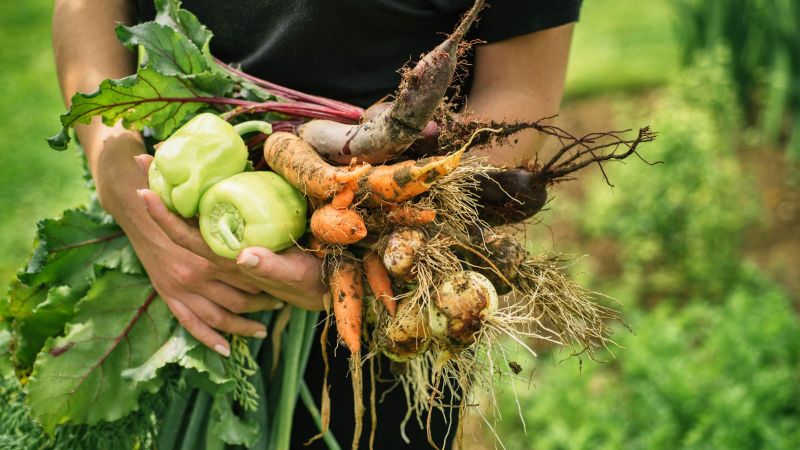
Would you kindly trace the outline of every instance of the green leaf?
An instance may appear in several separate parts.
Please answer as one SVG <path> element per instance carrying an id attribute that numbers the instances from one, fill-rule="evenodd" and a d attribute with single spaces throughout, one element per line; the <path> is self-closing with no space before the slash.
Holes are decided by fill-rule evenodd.
<path id="1" fill-rule="evenodd" d="M 77 301 L 85 295 L 99 270 L 118 269 L 123 272 L 140 273 L 142 268 L 121 229 L 103 217 L 91 214 L 83 210 L 67 210 L 60 219 L 47 219 L 39 222 L 38 244 L 25 271 L 18 275 L 19 281 L 12 283 L 7 304 L 12 334 L 13 361 L 19 375 L 30 371 L 37 355 L 47 339 L 62 334 L 65 324 L 72 319 Z"/>
<path id="2" fill-rule="evenodd" d="M 181 0 L 155 0 L 155 5 L 157 13 L 155 22 L 169 26 L 187 36 L 195 46 L 203 51 L 203 53 L 210 57 L 209 44 L 213 34 L 208 28 L 201 23 L 193 13 L 181 8 Z"/>
<path id="3" fill-rule="evenodd" d="M 117 269 L 126 273 L 139 273 L 144 272 L 127 238 L 117 225 L 100 222 L 97 218 L 82 210 L 66 210 L 61 219 L 46 219 L 39 222 L 38 245 L 25 271 L 18 275 L 19 280 L 30 287 L 61 285 L 67 285 L 76 290 L 86 289 L 95 277 L 95 267 Z"/>
<path id="4" fill-rule="evenodd" d="M 23 372 L 30 370 L 38 353 L 42 348 L 48 338 L 60 335 L 63 331 L 65 325 L 74 315 L 74 308 L 79 299 L 85 294 L 85 290 L 78 290 L 65 286 L 59 286 L 48 290 L 43 286 L 32 288 L 16 281 L 12 287 L 10 298 L 10 308 L 13 314 L 14 346 L 13 361 L 17 370 Z"/>
<path id="5" fill-rule="evenodd" d="M 209 66 L 205 57 L 197 46 L 187 37 L 170 27 L 156 22 L 146 22 L 132 27 L 120 26 L 116 28 L 117 36 L 121 43 L 132 49 L 142 44 L 146 52 L 146 65 L 163 75 L 170 76 L 183 76 L 199 74 L 208 70 Z"/>
<path id="6" fill-rule="evenodd" d="M 122 372 L 122 377 L 136 384 L 141 383 L 147 383 L 157 379 L 160 369 L 169 364 L 177 364 L 183 368 L 195 371 L 198 377 L 202 377 L 212 389 L 206 389 L 213 393 L 226 391 L 232 388 L 232 379 L 226 375 L 223 358 L 217 353 L 206 348 L 195 339 L 183 327 L 179 326 L 174 330 L 173 334 L 151 357 L 138 367 L 133 367 Z"/>
<path id="7" fill-rule="evenodd" d="M 233 399 L 231 395 L 215 396 L 209 426 L 209 431 L 219 439 L 228 444 L 235 445 L 242 445 L 249 448 L 253 446 L 259 438 L 261 431 L 258 422 L 245 419 L 234 414 L 233 407 Z"/>
<path id="8" fill-rule="evenodd" d="M 163 75 L 177 77 L 187 81 L 200 90 L 218 96 L 224 96 L 233 86 L 232 80 L 216 66 L 210 54 L 205 54 L 185 35 L 168 26 L 155 22 L 147 22 L 131 27 L 117 26 L 117 36 L 123 44 L 131 48 L 137 48 L 140 44 L 144 49 L 144 65 Z"/>
<path id="9" fill-rule="evenodd" d="M 65 423 L 82 423 L 93 424 L 103 421 L 114 421 L 138 409 L 139 395 L 146 391 L 155 392 L 160 386 L 160 378 L 147 383 L 131 384 L 121 376 L 124 370 L 141 365 L 160 348 L 169 336 L 171 316 L 164 304 L 156 295 L 146 276 L 110 271 L 99 277 L 79 305 L 74 319 L 67 325 L 65 336 L 48 340 L 43 350 L 38 356 L 28 386 L 31 415 L 51 434 L 57 425 Z"/>
<path id="10" fill-rule="evenodd" d="M 75 94 L 72 99 L 72 107 L 61 116 L 62 131 L 48 140 L 53 149 L 64 150 L 69 140 L 68 130 L 78 124 L 88 124 L 94 116 L 101 116 L 105 124 L 112 125 L 121 120 L 126 128 L 142 130 L 146 127 L 152 128 L 155 139 L 164 140 L 176 129 L 206 105 L 209 95 L 181 78 L 166 76 L 149 67 L 141 68 L 137 74 L 118 80 L 104 80 L 97 91 L 91 94 Z"/>

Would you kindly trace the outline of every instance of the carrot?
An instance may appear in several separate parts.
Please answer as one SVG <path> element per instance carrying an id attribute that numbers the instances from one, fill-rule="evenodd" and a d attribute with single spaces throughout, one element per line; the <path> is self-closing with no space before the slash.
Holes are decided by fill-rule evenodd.
<path id="1" fill-rule="evenodd" d="M 414 142 L 436 113 L 451 82 L 457 65 L 458 47 L 483 5 L 484 0 L 476 0 L 472 8 L 462 19 L 456 29 L 447 39 L 421 58 L 413 68 L 404 72 L 401 83 L 391 106 L 376 116 L 358 125 L 348 125 L 326 120 L 313 120 L 299 127 L 299 135 L 308 142 L 325 158 L 335 163 L 346 164 L 353 158 L 363 162 L 383 163 L 399 155 Z"/>
<path id="2" fill-rule="evenodd" d="M 334 315 L 338 334 L 352 354 L 360 353 L 361 321 L 361 316 L 363 305 L 363 289 L 360 275 L 354 261 L 344 260 L 331 270 L 330 285 L 332 297 Z"/>
<path id="3" fill-rule="evenodd" d="M 264 145 L 264 158 L 270 168 L 282 176 L 292 185 L 310 197 L 325 199 L 332 197 L 352 185 L 370 169 L 369 164 L 357 165 L 346 167 L 335 167 L 325 162 L 313 148 L 298 137 L 288 132 L 276 132 L 267 139 Z"/>
<path id="4" fill-rule="evenodd" d="M 404 204 L 393 207 L 387 216 L 389 222 L 394 224 L 406 226 L 422 226 L 434 222 L 436 218 L 436 212 L 433 210 L 427 210 L 421 209 L 414 205 L 408 204 Z"/>
<path id="5" fill-rule="evenodd" d="M 315 256 L 321 259 L 325 258 L 327 252 L 326 245 L 312 234 L 309 239 L 309 245 L 308 250 L 312 252 Z"/>
<path id="6" fill-rule="evenodd" d="M 463 150 L 448 155 L 427 158 L 417 161 L 410 160 L 395 164 L 372 167 L 358 182 L 357 197 L 366 199 L 366 206 L 379 206 L 385 203 L 397 203 L 408 200 L 427 191 L 435 181 L 447 175 L 457 168 L 461 160 Z"/>
<path id="7" fill-rule="evenodd" d="M 333 207 L 337 209 L 341 209 L 348 208 L 352 203 L 354 199 L 355 194 L 355 190 L 348 186 L 334 196 L 331 203 Z"/>
<path id="8" fill-rule="evenodd" d="M 387 270 L 375 252 L 371 251 L 365 256 L 363 261 L 365 277 L 375 297 L 382 302 L 391 316 L 394 317 L 396 312 L 396 305 L 390 279 Z"/>
<path id="9" fill-rule="evenodd" d="M 337 209 L 332 204 L 327 204 L 315 210 L 311 217 L 310 226 L 312 232 L 315 237 L 324 243 L 345 245 L 354 243 L 364 238 L 367 234 L 366 226 L 360 214 L 352 209 Z"/>
<path id="10" fill-rule="evenodd" d="M 353 387 L 355 418 L 355 427 L 352 448 L 357 450 L 362 429 L 364 409 L 363 400 L 363 384 L 360 361 L 361 355 L 361 323 L 363 303 L 363 289 L 361 281 L 361 276 L 355 263 L 349 260 L 343 260 L 337 266 L 333 268 L 329 279 L 332 297 L 334 315 L 339 336 L 351 352 L 350 365 Z"/>

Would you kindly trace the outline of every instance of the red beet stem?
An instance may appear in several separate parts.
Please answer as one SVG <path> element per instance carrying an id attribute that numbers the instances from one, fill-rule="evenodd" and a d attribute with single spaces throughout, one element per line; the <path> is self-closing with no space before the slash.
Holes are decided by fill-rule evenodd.
<path id="1" fill-rule="evenodd" d="M 227 64 L 215 57 L 216 62 L 228 71 L 256 85 L 266 89 L 279 96 L 291 100 L 315 104 L 337 110 L 348 117 L 352 117 L 354 121 L 358 121 L 363 114 L 364 110 L 356 106 L 343 102 L 319 96 L 308 94 L 267 81 L 246 73 Z"/>

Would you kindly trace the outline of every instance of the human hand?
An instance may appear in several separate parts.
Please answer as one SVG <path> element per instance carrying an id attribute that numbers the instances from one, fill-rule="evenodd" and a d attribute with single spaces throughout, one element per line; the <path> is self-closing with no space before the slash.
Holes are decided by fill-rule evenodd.
<path id="1" fill-rule="evenodd" d="M 221 271 L 205 258 L 178 245 L 169 238 L 146 212 L 136 193 L 137 189 L 146 187 L 147 181 L 133 157 L 144 152 L 144 146 L 139 135 L 119 127 L 105 127 L 99 121 L 79 129 L 97 187 L 98 198 L 103 207 L 113 216 L 125 232 L 151 280 L 154 287 L 170 310 L 191 335 L 207 346 L 226 356 L 230 354 L 230 346 L 220 332 L 224 332 L 246 336 L 266 337 L 266 329 L 263 324 L 240 317 L 238 313 L 275 309 L 283 305 L 234 271 Z"/>
<path id="2" fill-rule="evenodd" d="M 198 229 L 168 210 L 158 195 L 146 189 L 139 192 L 151 217 L 173 242 L 192 253 L 201 256 L 212 264 L 215 269 L 238 278 L 242 277 L 248 284 L 273 295 L 279 299 L 305 309 L 316 310 L 322 309 L 322 295 L 328 290 L 321 280 L 321 261 L 311 254 L 295 247 L 278 254 L 265 248 L 253 247 L 243 249 L 236 261 L 221 257 L 213 253 L 203 239 Z M 153 157 L 147 155 L 141 155 L 136 158 L 146 173 Z"/>
<path id="3" fill-rule="evenodd" d="M 156 242 L 136 243 L 134 247 L 155 289 L 164 300 L 167 306 L 183 327 L 200 342 L 224 356 L 230 356 L 230 345 L 220 332 L 263 338 L 267 336 L 267 329 L 262 323 L 244 318 L 238 314 L 282 308 L 284 303 L 267 294 L 234 270 L 226 270 L 204 256 L 183 248 L 163 233 L 159 227 L 154 225 L 154 230 L 164 237 Z"/>

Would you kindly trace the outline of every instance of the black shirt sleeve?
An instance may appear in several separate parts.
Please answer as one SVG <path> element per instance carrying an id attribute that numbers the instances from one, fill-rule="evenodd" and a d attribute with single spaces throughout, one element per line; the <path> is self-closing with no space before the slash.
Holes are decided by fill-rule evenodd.
<path id="1" fill-rule="evenodd" d="M 472 37 L 491 43 L 558 26 L 577 21 L 582 0 L 487 0 L 487 5 L 481 13 L 480 18 L 473 32 Z"/>

